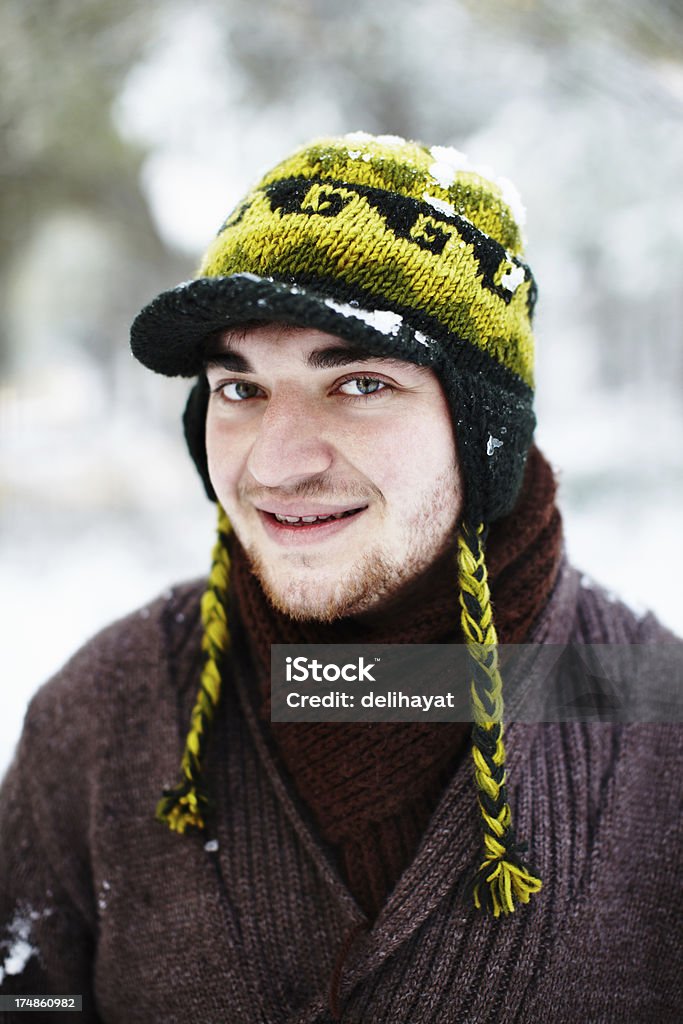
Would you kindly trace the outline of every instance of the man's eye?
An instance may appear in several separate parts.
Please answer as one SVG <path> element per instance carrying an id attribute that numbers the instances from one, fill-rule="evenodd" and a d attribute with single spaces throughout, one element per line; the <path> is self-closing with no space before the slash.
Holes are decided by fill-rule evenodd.
<path id="1" fill-rule="evenodd" d="M 245 381 L 234 381 L 219 385 L 216 390 L 225 401 L 237 402 L 256 397 L 260 392 L 260 388 L 255 384 Z"/>
<path id="2" fill-rule="evenodd" d="M 340 386 L 339 390 L 344 394 L 352 396 L 367 396 L 386 389 L 387 385 L 382 381 L 378 379 L 369 377 L 356 377 L 346 381 Z"/>

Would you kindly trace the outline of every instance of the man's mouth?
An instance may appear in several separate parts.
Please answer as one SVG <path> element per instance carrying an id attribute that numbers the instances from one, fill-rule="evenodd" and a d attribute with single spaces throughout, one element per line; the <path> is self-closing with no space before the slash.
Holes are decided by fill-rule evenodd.
<path id="1" fill-rule="evenodd" d="M 258 509 L 259 514 L 267 535 L 278 544 L 288 547 L 315 544 L 333 537 L 340 533 L 353 528 L 351 520 L 359 517 L 368 509 L 368 505 L 346 508 L 342 505 L 307 502 L 303 507 L 280 505 L 266 509 L 262 508 Z"/>
<path id="2" fill-rule="evenodd" d="M 278 513 L 266 513 L 275 519 L 279 523 L 296 526 L 312 525 L 319 523 L 326 523 L 331 521 L 349 517 L 357 514 L 364 509 L 360 507 L 335 513 L 311 515 L 286 515 Z"/>

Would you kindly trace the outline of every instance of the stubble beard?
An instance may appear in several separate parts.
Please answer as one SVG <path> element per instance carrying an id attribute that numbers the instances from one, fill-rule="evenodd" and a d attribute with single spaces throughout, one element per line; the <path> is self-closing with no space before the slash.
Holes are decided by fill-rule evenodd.
<path id="1" fill-rule="evenodd" d="M 254 544 L 244 547 L 252 569 L 269 601 L 276 610 L 297 621 L 316 621 L 329 623 L 341 618 L 374 611 L 401 600 L 401 595 L 407 591 L 453 548 L 461 500 L 459 481 L 454 471 L 442 475 L 405 522 L 401 537 L 402 552 L 399 557 L 381 545 L 371 547 L 342 571 L 337 579 L 322 578 L 319 559 L 300 555 L 298 565 L 283 571 L 284 582 L 274 574 L 267 560 Z M 305 572 L 296 572 L 300 565 Z"/>

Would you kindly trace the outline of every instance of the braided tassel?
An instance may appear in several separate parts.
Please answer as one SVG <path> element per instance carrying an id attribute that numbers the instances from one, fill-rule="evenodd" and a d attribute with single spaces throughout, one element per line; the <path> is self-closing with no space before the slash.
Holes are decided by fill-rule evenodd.
<path id="1" fill-rule="evenodd" d="M 218 505 L 218 537 L 212 553 L 212 565 L 206 590 L 201 600 L 201 613 L 204 629 L 202 644 L 205 660 L 196 701 L 191 716 L 191 721 L 181 764 L 182 780 L 176 787 L 165 791 L 156 808 L 156 820 L 167 824 L 172 831 L 183 833 L 189 828 L 203 829 L 208 800 L 202 778 L 203 759 L 207 740 L 220 697 L 221 687 L 220 663 L 230 641 L 226 610 L 230 564 L 227 543 L 231 527 L 223 508 Z"/>
<path id="2" fill-rule="evenodd" d="M 503 720 L 502 681 L 498 665 L 498 651 L 484 556 L 484 523 L 473 530 L 463 522 L 458 537 L 458 562 L 462 629 L 474 669 L 470 692 L 474 723 L 472 735 L 474 768 L 480 810 L 484 825 L 484 843 L 483 858 L 472 884 L 475 907 L 489 910 L 496 917 L 514 912 L 516 903 L 528 903 L 531 895 L 540 890 L 542 883 L 520 859 L 527 846 L 517 844 L 511 824 L 511 810 L 507 801 Z"/>

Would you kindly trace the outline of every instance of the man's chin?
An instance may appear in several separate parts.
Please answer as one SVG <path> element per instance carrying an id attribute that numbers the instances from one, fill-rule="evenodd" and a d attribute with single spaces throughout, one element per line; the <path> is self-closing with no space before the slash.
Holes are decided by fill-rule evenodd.
<path id="1" fill-rule="evenodd" d="M 315 621 L 327 624 L 352 615 L 360 614 L 373 608 L 383 599 L 396 572 L 380 555 L 364 560 L 362 568 L 356 565 L 339 574 L 338 578 L 325 579 L 320 572 L 307 572 L 299 576 L 290 572 L 285 579 L 273 576 L 262 559 L 252 554 L 250 558 L 252 569 L 271 605 L 278 611 L 297 621 Z"/>
<path id="2" fill-rule="evenodd" d="M 288 583 L 284 588 L 271 583 L 266 579 L 258 577 L 266 598 L 276 610 L 297 621 L 316 621 L 322 623 L 330 623 L 353 614 L 361 612 L 374 603 L 373 596 L 361 595 L 356 592 L 341 592 L 339 585 L 327 588 L 320 586 L 319 582 Z"/>

